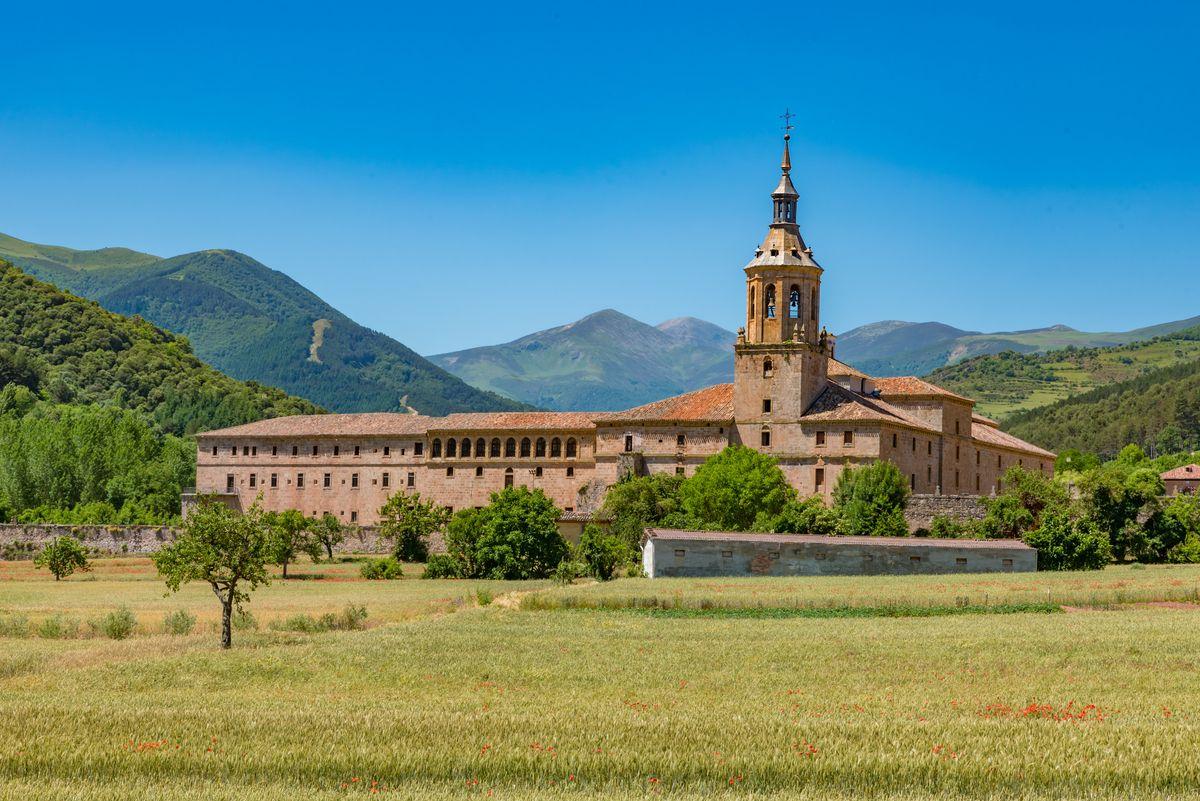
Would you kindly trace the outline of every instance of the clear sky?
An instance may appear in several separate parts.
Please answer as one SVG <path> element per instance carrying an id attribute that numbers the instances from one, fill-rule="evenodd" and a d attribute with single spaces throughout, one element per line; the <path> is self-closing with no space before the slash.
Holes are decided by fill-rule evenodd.
<path id="1" fill-rule="evenodd" d="M 703 3 L 399 3 L 7 4 L 3 15 L 5 54 L 0 76 L 0 231 L 34 241 L 88 248 L 119 244 L 165 256 L 212 247 L 236 248 L 295 278 L 352 317 L 427 353 L 500 342 L 610 306 L 649 322 L 690 314 L 733 328 L 743 313 L 743 266 L 762 237 L 778 172 L 780 112 L 798 111 L 792 151 L 803 232 L 825 269 L 824 318 L 834 332 L 879 319 L 934 320 L 985 331 L 1063 323 L 1089 330 L 1122 329 L 1200 314 L 1200 11 L 1195 3 L 1032 3 Z"/>

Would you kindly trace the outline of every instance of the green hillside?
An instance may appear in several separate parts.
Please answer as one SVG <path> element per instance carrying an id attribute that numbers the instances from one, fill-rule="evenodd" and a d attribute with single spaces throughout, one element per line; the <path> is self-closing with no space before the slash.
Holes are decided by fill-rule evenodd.
<path id="1" fill-rule="evenodd" d="M 575 322 L 538 332 L 505 344 L 431 356 L 431 360 L 470 383 L 540 407 L 567 410 L 614 410 L 627 408 L 732 379 L 734 333 L 695 318 L 678 318 L 653 327 L 611 309 L 597 312 Z"/>
<path id="2" fill-rule="evenodd" d="M 1178 451 L 1193 449 L 1200 445 L 1200 360 L 1192 360 L 1149 372 L 1136 378 L 1101 387 L 1050 405 L 1014 414 L 1003 427 L 1015 435 L 1056 451 L 1071 448 L 1111 455 L 1127 444 L 1135 443 L 1149 450 Z"/>
<path id="3" fill-rule="evenodd" d="M 523 404 L 471 387 L 393 339 L 355 323 L 289 277 L 233 250 L 208 250 L 165 259 L 121 248 L 81 251 L 62 247 L 38 245 L 0 234 L 0 255 L 34 276 L 66 290 L 98 301 L 103 307 L 123 315 L 138 315 L 155 324 L 188 337 L 198 356 L 234 378 L 264 382 L 336 411 L 415 410 L 428 414 L 525 408 Z"/>
<path id="4" fill-rule="evenodd" d="M 1011 351 L 1017 353 L 1040 353 L 1069 347 L 1084 348 L 1112 347 L 1151 339 L 1200 325 L 1200 316 L 1122 332 L 1084 332 L 1060 325 L 1024 331 L 986 333 L 962 330 L 938 322 L 916 323 L 891 320 L 861 326 L 838 335 L 837 350 L 840 359 L 872 375 L 884 376 L 914 374 L 920 375 L 979 356 Z"/>
<path id="5" fill-rule="evenodd" d="M 142 320 L 125 318 L 33 278 L 0 259 L 0 387 L 10 384 L 22 385 L 53 402 L 117 407 L 143 414 L 165 432 L 180 434 L 244 423 L 267 417 L 321 411 L 312 403 L 259 383 L 238 381 L 215 370 L 194 355 L 187 340 Z"/>
<path id="6" fill-rule="evenodd" d="M 979 413 L 1002 419 L 1017 412 L 1042 406 L 1104 386 L 1133 379 L 1163 368 L 1200 359 L 1200 327 L 1193 327 L 1140 342 L 1108 348 L 1079 348 L 1072 346 L 1059 350 L 1035 354 L 1007 351 L 999 354 L 974 357 L 934 371 L 927 376 L 930 381 L 976 400 Z"/>

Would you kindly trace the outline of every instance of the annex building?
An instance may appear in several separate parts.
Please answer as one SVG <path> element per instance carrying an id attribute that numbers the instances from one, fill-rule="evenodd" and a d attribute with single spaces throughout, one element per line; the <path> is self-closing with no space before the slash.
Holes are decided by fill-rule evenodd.
<path id="1" fill-rule="evenodd" d="M 1055 455 L 1001 431 L 996 422 L 973 413 L 973 401 L 915 377 L 873 378 L 835 359 L 835 338 L 820 324 L 821 268 L 801 235 L 796 219 L 797 193 L 790 177 L 790 156 L 785 135 L 781 176 L 772 196 L 773 217 L 764 240 L 744 269 L 746 317 L 734 345 L 735 380 L 620 412 L 535 412 L 467 413 L 436 417 L 398 413 L 334 414 L 275 418 L 198 435 L 197 492 L 223 494 L 247 508 L 259 494 L 266 510 L 297 509 L 309 516 L 331 512 L 347 523 L 374 524 L 379 507 L 395 492 L 416 492 L 454 510 L 488 504 L 490 494 L 512 485 L 540 488 L 571 518 L 598 508 L 606 488 L 625 474 L 671 472 L 689 476 L 705 459 L 732 444 L 743 444 L 774 457 L 802 498 L 816 494 L 828 500 L 842 469 L 880 459 L 894 461 L 919 494 L 979 495 L 996 492 L 1003 472 L 1013 466 L 1050 473 Z"/>

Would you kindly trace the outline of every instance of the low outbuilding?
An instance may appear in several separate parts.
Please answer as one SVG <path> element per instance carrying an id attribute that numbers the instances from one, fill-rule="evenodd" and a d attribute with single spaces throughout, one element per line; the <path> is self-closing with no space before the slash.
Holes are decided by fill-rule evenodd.
<path id="1" fill-rule="evenodd" d="M 812 575 L 897 575 L 998 572 L 1029 572 L 1037 570 L 1037 551 L 1018 540 L 977 540 L 903 537 L 828 536 L 733 532 L 688 531 L 656 528 L 648 530 L 643 550 L 643 566 L 648 577 L 779 576 Z"/>

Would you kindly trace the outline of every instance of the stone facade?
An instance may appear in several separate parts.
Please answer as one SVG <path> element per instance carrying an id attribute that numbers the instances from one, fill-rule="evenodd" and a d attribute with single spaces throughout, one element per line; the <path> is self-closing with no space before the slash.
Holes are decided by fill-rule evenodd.
<path id="1" fill-rule="evenodd" d="M 921 529 L 929 530 L 935 517 L 944 516 L 959 521 L 982 520 L 985 514 L 985 510 L 979 496 L 969 495 L 911 495 L 904 513 L 910 532 L 915 532 Z"/>
<path id="2" fill-rule="evenodd" d="M 1037 551 L 1016 540 L 955 540 L 920 538 L 840 537 L 681 531 L 652 528 L 643 547 L 643 568 L 649 577 L 784 576 L 846 576 L 850 575 L 975 573 L 988 572 L 1033 572 L 1037 566 Z"/>
<path id="3" fill-rule="evenodd" d="M 816 495 L 828 500 L 842 470 L 885 458 L 897 464 L 917 495 L 980 495 L 999 491 L 1002 472 L 1015 465 L 1051 473 L 1054 455 L 1000 431 L 996 423 L 973 414 L 973 402 L 915 377 L 875 379 L 835 359 L 836 339 L 820 326 L 821 268 L 796 223 L 797 194 L 790 178 L 790 157 L 785 140 L 782 176 L 772 196 L 773 218 L 766 236 L 743 271 L 746 284 L 746 325 L 739 330 L 734 347 L 734 381 L 618 413 L 542 412 L 455 414 L 440 418 L 390 413 L 307 416 L 273 419 L 198 435 L 197 492 L 221 494 L 243 508 L 259 498 L 266 509 L 296 508 L 308 516 L 331 512 L 346 523 L 373 524 L 384 501 L 394 492 L 418 492 L 453 510 L 487 505 L 491 494 L 511 485 L 542 489 L 567 516 L 592 514 L 603 500 L 604 489 L 626 474 L 669 473 L 691 475 L 705 459 L 734 443 L 772 455 L 802 497 Z"/>

